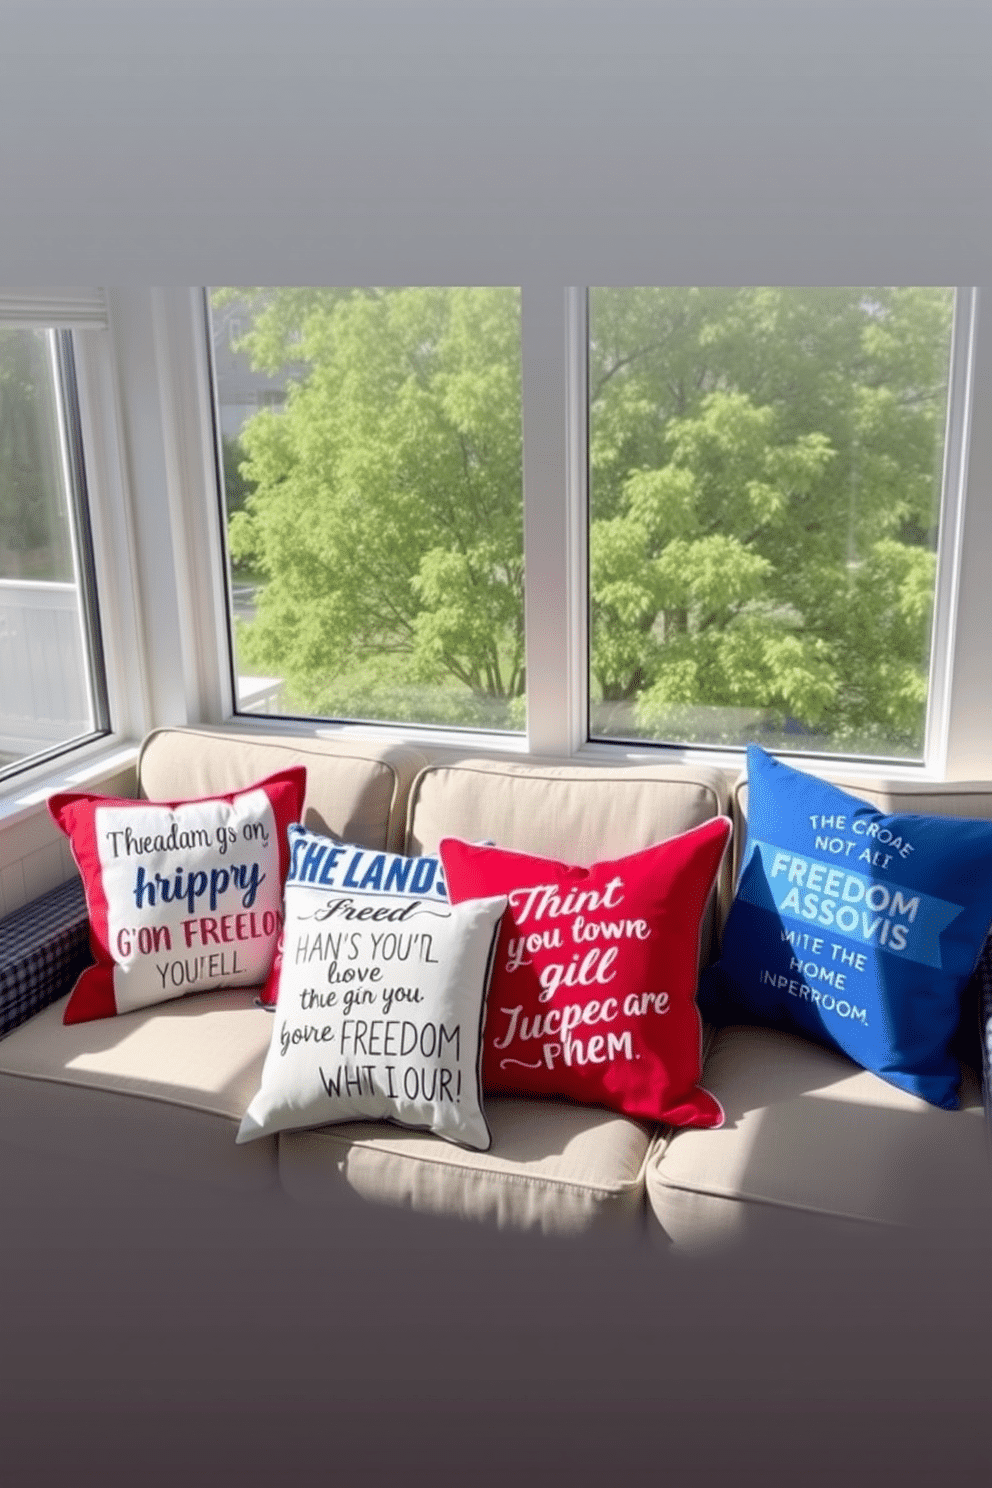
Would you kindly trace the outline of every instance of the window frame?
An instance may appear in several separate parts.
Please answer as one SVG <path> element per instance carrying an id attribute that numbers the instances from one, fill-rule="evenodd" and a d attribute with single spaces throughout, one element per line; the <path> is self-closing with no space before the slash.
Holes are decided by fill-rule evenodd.
<path id="1" fill-rule="evenodd" d="M 163 717 L 156 707 L 146 636 L 155 618 L 142 585 L 139 558 L 147 504 L 135 501 L 134 469 L 149 446 L 149 418 L 137 418 L 133 399 L 126 395 L 136 338 L 113 304 L 115 292 L 98 288 L 0 290 L 0 324 L 23 328 L 52 328 L 71 344 L 71 386 L 58 394 L 75 400 L 79 422 L 62 451 L 82 477 L 78 499 L 85 501 L 88 548 L 83 579 L 95 595 L 99 627 L 88 634 L 87 645 L 98 646 L 105 701 L 99 730 L 32 755 L 0 782 L 0 876 L 17 875 L 13 892 L 0 893 L 0 910 L 20 900 L 20 860 L 36 865 L 23 873 L 28 893 L 40 891 L 39 875 L 59 882 L 44 804 L 51 790 L 92 788 L 128 781 L 142 736 Z M 136 297 L 150 307 L 148 291 Z M 177 609 L 178 596 L 168 602 Z"/>
<path id="2" fill-rule="evenodd" d="M 736 774 L 743 764 L 743 750 L 728 747 L 610 740 L 588 737 L 588 586 L 587 289 L 525 282 L 521 287 L 524 550 L 529 582 L 526 591 L 527 730 L 525 738 L 420 726 L 269 718 L 263 723 L 230 707 L 228 722 L 249 728 L 290 726 L 303 732 L 349 732 L 543 756 L 617 761 L 655 759 L 708 764 Z M 931 657 L 931 688 L 924 756 L 920 762 L 795 753 L 795 764 L 844 776 L 932 779 L 992 778 L 992 742 L 982 747 L 986 718 L 975 679 L 989 682 L 982 659 L 988 651 L 983 601 L 992 586 L 992 515 L 992 340 L 992 326 L 981 327 L 979 290 L 960 286 L 956 291 Z M 221 533 L 225 608 L 230 605 L 226 546 Z M 209 314 L 204 292 L 204 334 L 208 336 Z"/>
<path id="3" fill-rule="evenodd" d="M 62 322 L 72 332 L 107 674 L 110 734 L 78 746 L 0 786 L 0 824 L 57 786 L 97 777 L 107 761 L 119 762 L 153 725 L 208 724 L 249 732 L 376 736 L 476 750 L 599 761 L 664 760 L 712 765 L 736 775 L 743 763 L 740 750 L 588 739 L 587 732 L 587 616 L 586 291 L 539 280 L 521 284 L 524 543 L 529 582 L 525 599 L 528 720 L 526 736 L 404 725 L 296 720 L 236 712 L 229 640 L 230 602 L 205 288 L 76 290 Z M 796 764 L 844 775 L 935 780 L 992 779 L 992 665 L 987 606 L 992 587 L 992 322 L 982 315 L 981 291 L 958 290 L 932 661 L 934 681 L 924 762 L 917 764 L 797 755 Z M 53 300 L 35 295 L 26 313 L 52 315 Z"/>
<path id="4" fill-rule="evenodd" d="M 56 766 L 65 757 L 104 747 L 111 733 L 109 694 L 99 587 L 97 581 L 89 480 L 73 330 L 65 325 L 66 310 L 39 297 L 34 306 L 20 304 L 13 309 L 0 303 L 0 323 L 6 328 L 44 333 L 51 380 L 58 462 L 64 490 L 81 647 L 86 673 L 84 686 L 92 726 L 79 733 L 31 751 L 0 770 L 0 790 L 13 789 Z"/>
<path id="5" fill-rule="evenodd" d="M 293 714 L 272 714 L 237 709 L 238 673 L 234 635 L 233 582 L 226 532 L 226 507 L 223 466 L 221 405 L 213 347 L 213 328 L 209 287 L 201 288 L 203 342 L 210 369 L 211 423 L 216 477 L 214 517 L 221 554 L 221 578 L 224 607 L 223 623 L 225 642 L 225 720 L 236 726 L 258 727 L 257 719 L 268 720 L 262 727 L 279 728 L 305 735 L 316 731 L 359 734 L 366 736 L 448 744 L 473 749 L 520 753 L 533 752 L 528 730 L 512 732 L 491 731 L 479 728 L 409 722 L 388 723 L 374 720 L 309 717 Z M 527 440 L 523 437 L 523 483 L 526 488 Z M 527 629 L 525 588 L 525 634 Z M 528 538 L 524 532 L 524 553 Z"/>
<path id="6" fill-rule="evenodd" d="M 79 589 L 84 650 L 87 667 L 87 683 L 94 726 L 87 738 L 106 738 L 111 731 L 103 630 L 90 515 L 90 500 L 72 331 L 60 330 L 54 336 L 57 394 L 63 460 L 66 468 L 77 584 Z"/>
<path id="7" fill-rule="evenodd" d="M 923 774 L 926 778 L 960 780 L 992 776 L 992 733 L 989 700 L 992 696 L 992 671 L 987 663 L 990 652 L 988 596 L 992 591 L 992 430 L 992 321 L 988 290 L 961 287 L 957 294 L 951 365 L 931 657 L 931 671 Z"/>
<path id="8" fill-rule="evenodd" d="M 979 289 L 968 286 L 955 286 L 954 295 L 941 480 L 939 524 L 930 643 L 927 715 L 921 759 L 788 750 L 788 759 L 801 767 L 823 768 L 830 773 L 943 779 L 951 759 L 966 748 L 962 733 L 963 716 L 953 714 L 951 677 L 959 608 L 959 586 L 968 496 L 969 450 L 972 430 L 978 323 Z M 743 763 L 743 748 L 649 740 L 625 741 L 591 735 L 588 691 L 585 698 L 586 740 L 590 747 L 673 750 L 684 760 L 705 758 L 725 766 L 729 755 Z M 570 356 L 576 360 L 585 353 L 585 376 L 588 368 L 589 290 L 584 288 L 574 314 L 573 338 L 578 346 L 570 346 Z M 588 605 L 588 556 L 584 573 L 586 588 L 585 678 L 588 685 L 591 638 Z M 590 516 L 587 457 L 584 465 L 586 532 Z M 588 419 L 588 406 L 583 385 L 581 418 Z M 588 456 L 588 424 L 582 430 Z M 992 775 L 992 749 L 987 767 Z"/>

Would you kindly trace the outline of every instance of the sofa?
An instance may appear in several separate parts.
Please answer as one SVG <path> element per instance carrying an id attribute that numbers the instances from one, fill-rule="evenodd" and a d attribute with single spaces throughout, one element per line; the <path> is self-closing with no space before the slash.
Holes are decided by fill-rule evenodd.
<path id="1" fill-rule="evenodd" d="M 356 1206 L 383 1206 L 508 1231 L 563 1237 L 598 1234 L 639 1249 L 705 1254 L 743 1241 L 826 1247 L 845 1236 L 914 1232 L 965 1251 L 992 1232 L 992 1190 L 987 1117 L 989 978 L 983 958 L 965 996 L 959 1039 L 963 1070 L 958 1111 L 939 1110 L 799 1035 L 741 1023 L 703 1027 L 703 1084 L 721 1102 L 727 1118 L 721 1129 L 674 1129 L 562 1100 L 501 1096 L 485 1099 L 493 1143 L 487 1152 L 470 1151 L 425 1132 L 370 1121 L 287 1131 L 237 1146 L 234 1135 L 258 1084 L 272 1029 L 272 1012 L 260 1004 L 258 989 L 196 993 L 116 1017 L 64 1026 L 62 1016 L 75 975 L 87 959 L 86 911 L 79 882 L 70 882 L 0 925 L 6 1033 L 0 1041 L 0 1162 L 7 1171 L 65 1171 L 230 1195 L 240 1203 L 292 1204 L 323 1226 Z M 736 828 L 701 930 L 701 960 L 716 955 L 746 831 L 747 785 L 714 768 L 686 763 L 557 760 L 298 733 L 164 727 L 144 739 L 137 766 L 137 794 L 155 801 L 234 791 L 291 763 L 306 765 L 305 827 L 366 848 L 424 854 L 448 834 L 575 862 L 622 856 L 727 814 Z M 992 819 L 992 784 L 922 784 L 873 778 L 842 782 L 880 808 Z"/>

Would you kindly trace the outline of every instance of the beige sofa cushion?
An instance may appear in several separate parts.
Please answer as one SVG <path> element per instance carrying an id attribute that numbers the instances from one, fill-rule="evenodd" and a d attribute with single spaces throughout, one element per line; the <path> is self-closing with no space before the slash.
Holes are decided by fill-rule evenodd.
<path id="1" fill-rule="evenodd" d="M 992 789 L 987 783 L 910 781 L 876 777 L 839 778 L 826 766 L 811 771 L 805 764 L 800 767 L 807 773 L 828 780 L 839 788 L 870 803 L 887 815 L 907 813 L 992 820 Z M 746 841 L 748 786 L 746 774 L 735 780 L 732 793 L 734 821 L 739 825 L 733 853 L 735 881 Z"/>
<path id="2" fill-rule="evenodd" d="M 237 1126 L 257 1088 L 272 1029 L 272 1015 L 255 1004 L 257 989 L 195 994 L 117 1017 L 64 1026 L 61 1019 L 68 998 L 53 1003 L 0 1042 L 0 1139 L 24 1151 L 58 1156 L 73 1165 L 81 1162 L 246 1189 L 273 1186 L 277 1181 L 275 1138 L 261 1140 L 247 1148 L 234 1146 Z"/>
<path id="3" fill-rule="evenodd" d="M 472 1152 L 433 1136 L 381 1124 L 359 1123 L 279 1134 L 279 1167 L 282 1184 L 291 1197 L 309 1205 L 334 1206 L 346 1186 L 366 1199 L 430 1213 L 552 1234 L 569 1234 L 600 1227 L 625 1226 L 635 1235 L 643 1235 L 644 1193 L 643 1169 L 651 1141 L 651 1128 L 603 1110 L 555 1101 L 491 1097 L 484 1103 L 493 1138 L 489 1152 Z"/>
<path id="4" fill-rule="evenodd" d="M 429 764 L 415 779 L 408 799 L 407 852 L 433 851 L 443 835 L 456 835 L 472 841 L 488 837 L 505 848 L 586 863 L 633 852 L 684 831 L 728 809 L 723 775 L 714 769 L 663 765 L 615 765 L 473 756 Z"/>
<path id="5" fill-rule="evenodd" d="M 139 792 L 152 799 L 173 800 L 220 793 L 245 786 L 293 763 L 306 765 L 308 778 L 303 823 L 313 831 L 334 836 L 362 847 L 398 850 L 402 843 L 408 787 L 428 756 L 411 747 L 393 743 L 287 733 L 272 735 L 219 729 L 162 728 L 146 736 L 138 762 Z"/>
<path id="6" fill-rule="evenodd" d="M 730 1239 L 745 1239 L 775 1225 L 774 1211 L 864 1224 L 909 1227 L 965 1242 L 987 1233 L 992 1216 L 992 1178 L 980 1083 L 974 1072 L 965 1068 L 959 1112 L 944 1111 L 901 1091 L 838 1054 L 793 1035 L 769 1029 L 733 1025 L 718 1032 L 704 1067 L 704 1082 L 725 1107 L 726 1123 L 720 1130 L 667 1132 L 659 1137 L 647 1163 L 646 1182 L 650 1210 L 674 1244 L 690 1248 Z"/>
<path id="7" fill-rule="evenodd" d="M 406 852 L 435 851 L 441 838 L 450 834 L 471 841 L 490 840 L 502 847 L 583 865 L 624 856 L 672 837 L 729 810 L 728 790 L 722 772 L 702 767 L 656 764 L 621 765 L 529 760 L 499 756 L 469 757 L 436 761 L 423 769 L 413 782 L 409 795 Z M 703 960 L 709 958 L 716 921 L 712 905 L 703 924 Z M 720 874 L 721 893 L 729 886 L 730 850 Z"/>

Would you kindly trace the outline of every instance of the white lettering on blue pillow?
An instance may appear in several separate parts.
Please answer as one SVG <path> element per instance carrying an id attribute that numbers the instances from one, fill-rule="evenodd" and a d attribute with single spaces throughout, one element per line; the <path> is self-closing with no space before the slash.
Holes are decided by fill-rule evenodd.
<path id="1" fill-rule="evenodd" d="M 956 1108 L 960 1070 L 949 1049 L 960 1019 L 961 993 L 978 960 L 992 917 L 992 822 L 948 817 L 886 813 L 829 783 L 792 768 L 752 745 L 748 751 L 748 841 L 735 898 L 724 932 L 721 956 L 703 997 L 711 1016 L 732 1016 L 735 1006 L 755 1021 L 803 1033 L 835 1047 L 896 1086 L 947 1109 Z"/>
<path id="2" fill-rule="evenodd" d="M 786 917 L 829 930 L 833 936 L 867 944 L 893 955 L 900 955 L 937 969 L 941 969 L 940 935 L 962 912 L 962 906 L 896 883 L 887 883 L 758 841 L 752 842 L 748 857 L 749 872 L 741 878 L 740 897 L 753 904 L 763 904 L 752 860 L 757 857 L 777 911 Z M 835 964 L 845 947 L 832 940 L 828 958 Z"/>

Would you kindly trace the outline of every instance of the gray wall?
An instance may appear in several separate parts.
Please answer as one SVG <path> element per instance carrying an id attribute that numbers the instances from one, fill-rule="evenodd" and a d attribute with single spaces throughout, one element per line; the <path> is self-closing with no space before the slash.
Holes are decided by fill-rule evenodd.
<path id="1" fill-rule="evenodd" d="M 91 0 L 6 0 L 0 54 L 3 231 L 0 235 L 0 283 L 668 282 L 746 283 L 987 282 L 992 250 L 992 8 L 982 0 L 561 0 L 291 0 Z"/>

